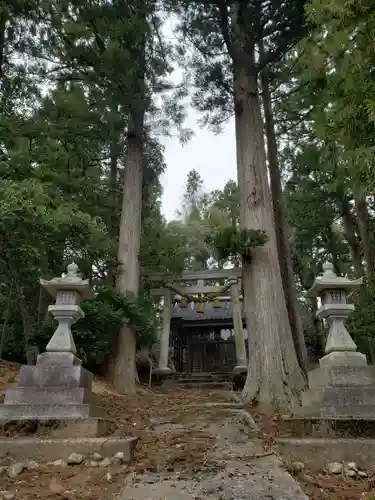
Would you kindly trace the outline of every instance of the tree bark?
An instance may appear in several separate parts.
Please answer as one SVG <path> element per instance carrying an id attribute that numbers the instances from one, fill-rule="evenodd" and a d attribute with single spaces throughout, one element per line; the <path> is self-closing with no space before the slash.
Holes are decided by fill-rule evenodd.
<path id="1" fill-rule="evenodd" d="M 287 223 L 285 213 L 285 209 L 284 196 L 281 181 L 281 174 L 278 159 L 278 154 L 273 113 L 269 85 L 269 80 L 268 69 L 266 66 L 261 73 L 261 79 L 266 135 L 271 192 L 272 197 L 273 215 L 275 225 L 276 239 L 281 275 L 289 321 L 299 364 L 305 376 L 307 376 L 307 353 L 302 322 L 298 307 L 298 302 L 295 284 L 290 246 L 287 231 Z M 260 57 L 264 56 L 263 41 L 260 44 Z"/>
<path id="2" fill-rule="evenodd" d="M 117 176 L 118 166 L 119 150 L 118 143 L 115 139 L 110 142 L 110 160 L 109 183 L 110 201 L 112 206 L 112 210 L 108 221 L 109 233 L 112 241 L 116 241 L 116 234 L 118 222 L 117 217 L 118 212 L 117 207 Z M 116 265 L 114 265 L 114 256 L 112 253 L 111 259 L 109 263 L 108 275 L 110 283 L 114 286 L 116 285 Z"/>
<path id="3" fill-rule="evenodd" d="M 278 258 L 275 230 L 272 214 L 272 203 L 268 186 L 263 129 L 257 78 L 254 69 L 254 53 L 251 61 L 242 64 L 238 61 L 234 61 L 235 122 L 238 178 L 240 197 L 240 219 L 242 227 L 265 230 L 268 236 L 268 242 L 262 247 L 254 249 L 251 262 L 243 262 L 244 311 L 249 335 L 249 361 L 247 377 L 243 393 L 244 399 L 248 402 L 256 400 L 265 406 L 281 409 L 287 409 L 292 405 L 298 392 L 305 387 L 305 381 L 296 356 L 284 296 Z"/>
<path id="4" fill-rule="evenodd" d="M 363 275 L 363 271 L 361 251 L 360 245 L 356 233 L 356 225 L 354 217 L 348 201 L 345 197 L 339 200 L 343 221 L 344 231 L 345 237 L 347 241 L 353 265 L 355 277 L 359 278 Z"/>
<path id="5" fill-rule="evenodd" d="M 21 286 L 19 292 L 19 305 L 22 318 L 24 334 L 25 356 L 26 356 L 27 364 L 33 364 L 35 356 L 34 355 L 35 347 L 32 346 L 30 342 L 35 331 L 36 324 L 35 319 L 32 314 L 31 314 L 25 297 L 23 288 Z"/>
<path id="6" fill-rule="evenodd" d="M 0 359 L 2 359 L 3 355 L 6 337 L 7 330 L 10 313 L 12 300 L 13 288 L 13 283 L 14 283 L 13 279 L 12 279 L 9 292 L 8 299 L 6 307 L 4 320 L 1 333 L 0 344 Z"/>
<path id="7" fill-rule="evenodd" d="M 130 121 L 127 142 L 127 158 L 124 179 L 122 207 L 119 232 L 118 261 L 116 284 L 116 290 L 123 294 L 131 292 L 137 296 L 139 287 L 139 259 L 141 227 L 143 163 L 143 131 L 144 109 L 135 111 Z M 111 355 L 108 367 L 110 378 L 116 390 L 123 393 L 134 394 L 136 389 L 136 381 L 135 377 L 136 369 L 136 334 L 132 328 L 123 326 L 120 330 L 115 347 Z"/>
<path id="8" fill-rule="evenodd" d="M 139 286 L 139 259 L 142 217 L 143 152 L 144 130 L 144 122 L 147 105 L 146 94 L 146 37 L 148 28 L 147 24 L 146 5 L 141 3 L 138 7 L 139 37 L 133 44 L 134 74 L 133 80 L 134 100 L 129 103 L 130 112 L 127 133 L 127 156 L 125 168 L 117 258 L 116 290 L 120 293 L 125 295 L 129 292 L 138 296 Z M 128 394 L 136 394 L 136 332 L 129 326 L 123 326 L 119 332 L 107 366 L 109 377 L 117 391 Z"/>
<path id="9" fill-rule="evenodd" d="M 370 218 L 365 198 L 359 195 L 355 197 L 355 209 L 356 209 L 359 232 L 361 240 L 364 258 L 367 266 L 367 274 L 369 278 L 375 278 L 375 250 L 373 232 L 373 222 Z"/>
<path id="10" fill-rule="evenodd" d="M 321 350 L 321 356 L 323 356 L 326 342 L 326 336 L 324 331 L 323 324 L 321 319 L 317 318 L 318 304 L 317 298 L 312 298 L 308 300 L 310 300 L 311 308 L 311 319 L 313 326 L 313 328 L 316 333 L 318 339 L 319 339 Z"/>
<path id="11" fill-rule="evenodd" d="M 326 248 L 327 252 L 331 255 L 331 260 L 334 270 L 337 276 L 342 276 L 343 272 L 340 251 L 338 247 L 338 240 L 337 236 L 334 232 L 331 225 L 329 225 L 326 230 Z"/>

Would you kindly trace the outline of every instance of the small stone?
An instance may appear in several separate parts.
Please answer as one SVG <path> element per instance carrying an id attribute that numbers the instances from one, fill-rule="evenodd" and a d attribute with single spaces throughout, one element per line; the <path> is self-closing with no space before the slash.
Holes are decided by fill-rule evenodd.
<path id="1" fill-rule="evenodd" d="M 94 468 L 92 467 L 98 467 L 98 465 L 99 465 L 97 461 L 93 460 L 88 460 L 90 461 L 85 462 L 85 465 L 88 467 Z"/>
<path id="2" fill-rule="evenodd" d="M 358 470 L 357 474 L 362 478 L 367 478 L 368 476 L 366 472 L 364 471 Z"/>
<path id="3" fill-rule="evenodd" d="M 112 474 L 110 473 L 106 473 L 106 478 L 109 483 L 112 479 Z"/>
<path id="4" fill-rule="evenodd" d="M 12 492 L 8 492 L 4 491 L 6 492 L 1 492 L 0 495 L 1 493 L 1 498 L 4 500 L 13 500 L 15 498 L 15 494 L 11 493 Z"/>
<path id="5" fill-rule="evenodd" d="M 35 470 L 39 468 L 39 465 L 36 461 L 32 460 L 28 460 L 25 464 L 25 469 L 30 470 Z"/>
<path id="6" fill-rule="evenodd" d="M 99 462 L 99 467 L 107 467 L 111 465 L 111 460 L 109 458 L 105 458 Z"/>
<path id="7" fill-rule="evenodd" d="M 291 467 L 294 472 L 300 472 L 304 470 L 305 468 L 305 466 L 303 462 L 293 462 Z"/>
<path id="8" fill-rule="evenodd" d="M 333 474 L 341 474 L 343 471 L 343 466 L 341 463 L 337 462 L 334 462 L 327 464 L 327 469 L 328 473 Z"/>
<path id="9" fill-rule="evenodd" d="M 344 472 L 344 474 L 348 477 L 355 477 L 357 474 L 355 470 L 347 468 L 348 467 L 345 467 Z"/>
<path id="10" fill-rule="evenodd" d="M 96 452 L 92 454 L 92 459 L 96 461 L 99 461 L 103 459 L 102 455 Z"/>
<path id="11" fill-rule="evenodd" d="M 124 452 L 123 452 L 120 451 L 116 453 L 113 458 L 120 461 L 122 464 L 125 460 L 125 457 Z"/>
<path id="12" fill-rule="evenodd" d="M 67 463 L 70 465 L 78 465 L 82 463 L 84 458 L 83 454 L 75 453 L 74 452 L 69 455 Z"/>
<path id="13" fill-rule="evenodd" d="M 67 464 L 64 460 L 60 459 L 59 459 L 57 460 L 56 460 L 52 462 L 51 461 L 51 465 L 58 467 L 66 467 L 67 465 Z"/>
<path id="14" fill-rule="evenodd" d="M 25 464 L 21 462 L 16 462 L 8 467 L 8 473 L 9 477 L 14 478 L 20 474 L 21 473 L 22 473 L 25 468 Z"/>
<path id="15" fill-rule="evenodd" d="M 347 468 L 352 470 L 356 472 L 358 472 L 358 468 L 355 462 L 351 462 L 347 464 Z"/>

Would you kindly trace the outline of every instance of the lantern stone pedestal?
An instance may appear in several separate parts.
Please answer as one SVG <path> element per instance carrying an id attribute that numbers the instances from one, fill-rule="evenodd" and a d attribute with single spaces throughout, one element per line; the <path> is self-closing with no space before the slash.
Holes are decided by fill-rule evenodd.
<path id="1" fill-rule="evenodd" d="M 58 322 L 58 326 L 46 348 L 46 352 L 38 356 L 36 366 L 22 366 L 20 371 L 19 384 L 15 387 L 6 391 L 5 395 L 4 404 L 0 405 L 0 421 L 16 420 L 79 419 L 91 417 L 100 417 L 104 414 L 104 410 L 96 406 L 92 392 L 92 374 L 81 366 L 81 362 L 76 356 L 76 349 L 70 326 L 85 315 L 79 305 L 80 300 L 93 297 L 93 293 L 87 279 L 83 280 L 77 275 L 78 267 L 73 263 L 68 266 L 68 272 L 64 277 L 55 278 L 50 281 L 40 280 L 42 285 L 56 300 L 54 305 L 50 305 L 48 310 Z"/>
<path id="2" fill-rule="evenodd" d="M 375 430 L 375 366 L 367 366 L 366 357 L 359 352 L 344 323 L 347 316 L 354 310 L 354 306 L 347 303 L 347 295 L 362 284 L 362 279 L 352 281 L 335 275 L 332 264 L 325 264 L 323 277 L 316 279 L 308 293 L 309 297 L 320 297 L 322 303 L 316 315 L 325 320 L 329 326 L 329 332 L 325 349 L 325 354 L 321 359 L 318 368 L 309 372 L 309 390 L 302 395 L 302 406 L 296 409 L 293 416 L 285 415 L 281 416 L 277 423 L 278 433 L 275 443 L 282 454 L 304 463 L 306 467 L 325 468 L 329 463 L 336 462 L 345 465 L 352 461 L 371 470 L 375 465 L 375 442 L 373 438 Z"/>
<path id="3" fill-rule="evenodd" d="M 317 278 L 308 293 L 310 297 L 320 297 L 322 304 L 316 315 L 329 323 L 329 332 L 325 349 L 325 355 L 319 360 L 320 367 L 309 372 L 309 391 L 303 394 L 301 414 L 307 416 L 318 416 L 322 418 L 363 419 L 375 419 L 375 367 L 367 365 L 366 355 L 357 352 L 357 347 L 346 328 L 344 322 L 348 315 L 354 311 L 354 305 L 347 303 L 347 294 L 362 285 L 362 278 L 352 281 L 338 276 L 334 273 L 332 264 L 326 263 L 324 267 L 324 273 L 321 278 Z"/>

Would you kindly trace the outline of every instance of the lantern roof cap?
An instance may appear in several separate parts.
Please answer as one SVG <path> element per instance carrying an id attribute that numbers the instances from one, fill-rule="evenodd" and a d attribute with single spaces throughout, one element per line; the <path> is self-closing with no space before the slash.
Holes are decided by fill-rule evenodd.
<path id="1" fill-rule="evenodd" d="M 83 300 L 90 299 L 94 297 L 93 291 L 89 283 L 89 280 L 83 280 L 78 274 L 78 266 L 73 262 L 67 266 L 67 273 L 60 277 L 55 278 L 48 280 L 40 279 L 40 283 L 43 288 L 47 290 L 52 297 L 56 298 L 57 293 L 61 291 L 74 291 L 78 292 Z"/>
<path id="2" fill-rule="evenodd" d="M 355 280 L 351 280 L 345 277 L 338 277 L 334 271 L 333 263 L 329 262 L 323 263 L 323 268 L 324 272 L 322 276 L 315 278 L 314 282 L 312 286 L 307 292 L 306 296 L 310 298 L 316 297 L 321 295 L 325 290 L 342 290 L 348 293 L 353 291 L 362 285 L 363 281 L 363 277 Z"/>

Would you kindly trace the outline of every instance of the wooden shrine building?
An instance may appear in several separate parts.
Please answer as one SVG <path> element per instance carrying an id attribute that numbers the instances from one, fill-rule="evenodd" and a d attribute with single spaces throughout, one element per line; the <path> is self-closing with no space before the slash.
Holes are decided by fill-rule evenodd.
<path id="1" fill-rule="evenodd" d="M 198 372 L 213 373 L 227 373 L 232 372 L 237 363 L 234 328 L 232 316 L 232 305 L 229 297 L 220 299 L 221 307 L 215 307 L 213 303 L 209 302 L 204 305 L 204 312 L 198 312 L 196 305 L 190 302 L 186 308 L 181 308 L 179 300 L 174 301 L 172 308 L 170 336 L 170 345 L 175 366 L 177 372 L 184 373 L 194 373 Z M 246 348 L 247 350 L 247 332 L 244 328 Z"/>
<path id="2" fill-rule="evenodd" d="M 231 372 L 242 373 L 247 371 L 247 332 L 244 327 L 240 287 L 241 268 L 185 272 L 179 277 L 148 274 L 147 279 L 153 283 L 152 294 L 163 298 L 162 325 L 159 342 L 160 347 L 158 367 L 153 372 L 159 375 L 167 375 L 172 371 L 183 373 L 226 373 Z M 173 367 L 168 366 L 170 357 L 173 361 Z"/>

